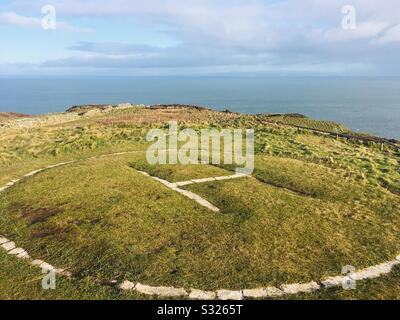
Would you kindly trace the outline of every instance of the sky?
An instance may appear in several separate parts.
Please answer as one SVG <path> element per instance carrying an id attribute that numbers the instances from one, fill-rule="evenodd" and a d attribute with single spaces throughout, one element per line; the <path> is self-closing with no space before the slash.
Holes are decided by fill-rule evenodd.
<path id="1" fill-rule="evenodd" d="M 38 75 L 61 76 L 103 76 L 218 75 L 312 75 L 355 76 L 400 76 L 400 0 L 135 0 L 0 0 L 0 76 L 33 76 Z M 49 11 L 44 10 L 50 6 L 55 13 L 55 29 L 43 28 L 53 21 Z"/>

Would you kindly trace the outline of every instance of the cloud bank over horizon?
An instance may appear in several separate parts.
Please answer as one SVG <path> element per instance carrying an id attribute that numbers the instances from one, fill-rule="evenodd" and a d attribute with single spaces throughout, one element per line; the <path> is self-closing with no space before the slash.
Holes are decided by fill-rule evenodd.
<path id="1" fill-rule="evenodd" d="M 355 0 L 351 1 L 331 0 L 176 0 L 117 1 L 95 0 L 30 0 L 5 1 L 0 4 L 0 33 L 3 44 L 0 53 L 0 75 L 46 74 L 51 75 L 175 75 L 228 74 L 365 75 L 400 76 L 399 58 L 400 48 L 400 5 L 397 0 Z M 57 11 L 57 30 L 45 30 L 41 27 L 42 7 L 51 4 Z M 342 21 L 347 14 L 341 11 L 345 5 L 352 5 L 356 10 L 356 28 L 342 28 Z"/>

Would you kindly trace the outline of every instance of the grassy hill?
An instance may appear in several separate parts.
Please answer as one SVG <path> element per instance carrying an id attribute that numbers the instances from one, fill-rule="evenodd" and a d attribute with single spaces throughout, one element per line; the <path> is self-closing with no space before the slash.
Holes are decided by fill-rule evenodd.
<path id="1" fill-rule="evenodd" d="M 0 112 L 0 122 L 3 121 L 11 120 L 17 118 L 23 118 L 30 117 L 30 115 L 23 114 L 19 113 L 9 112 Z"/>
<path id="2" fill-rule="evenodd" d="M 76 161 L 65 166 L 44 171 L 20 182 L 0 194 L 0 234 L 16 242 L 33 256 L 72 271 L 74 279 L 61 279 L 56 291 L 44 292 L 40 288 L 40 272 L 21 261 L 0 251 L 0 298 L 56 299 L 61 298 L 105 299 L 148 298 L 135 293 L 123 293 L 115 287 L 104 284 L 114 280 L 120 282 L 126 279 L 155 286 L 171 286 L 209 290 L 252 288 L 321 280 L 331 275 L 340 275 L 343 266 L 348 265 L 361 269 L 395 258 L 400 252 L 400 152 L 398 142 L 366 136 L 361 137 L 336 122 L 314 120 L 298 115 L 249 115 L 176 105 L 147 108 L 140 106 L 73 108 L 67 113 L 15 120 L 8 119 L 0 131 L 0 186 L 39 168 L 66 161 Z M 146 135 L 150 128 L 165 129 L 168 121 L 176 120 L 181 128 L 191 128 L 198 131 L 204 128 L 255 128 L 255 170 L 251 177 L 182 186 L 184 190 L 196 193 L 219 208 L 219 213 L 213 212 L 137 171 L 141 170 L 170 182 L 234 175 L 234 167 L 206 165 L 190 166 L 175 165 L 153 166 L 146 162 Z M 358 282 L 357 290 L 328 289 L 312 294 L 288 296 L 282 298 L 326 299 L 357 298 L 375 299 L 400 297 L 399 272 L 396 268 L 391 274 L 378 279 Z"/>

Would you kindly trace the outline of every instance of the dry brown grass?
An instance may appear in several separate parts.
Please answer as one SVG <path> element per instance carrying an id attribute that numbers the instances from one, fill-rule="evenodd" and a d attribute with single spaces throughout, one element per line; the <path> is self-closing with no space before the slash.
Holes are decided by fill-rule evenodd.
<path id="1" fill-rule="evenodd" d="M 0 112 L 0 121 L 10 120 L 13 119 L 18 118 L 22 118 L 31 117 L 31 115 L 24 114 L 11 112 Z"/>
<path id="2" fill-rule="evenodd" d="M 225 120 L 231 120 L 240 118 L 241 115 L 232 113 L 228 113 L 206 110 L 205 110 L 174 108 L 162 109 L 143 109 L 145 108 L 132 112 L 121 113 L 100 118 L 94 122 L 105 125 L 130 125 L 134 124 L 139 125 L 158 125 L 166 123 L 170 121 L 176 121 L 180 124 L 189 124 L 198 123 L 206 121 Z"/>

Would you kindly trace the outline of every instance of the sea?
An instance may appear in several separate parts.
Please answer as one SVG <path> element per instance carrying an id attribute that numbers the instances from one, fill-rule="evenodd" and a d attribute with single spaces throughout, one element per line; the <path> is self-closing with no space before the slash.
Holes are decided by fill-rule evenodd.
<path id="1" fill-rule="evenodd" d="M 37 114 L 61 112 L 74 105 L 87 104 L 114 104 L 128 102 L 147 105 L 176 103 L 206 106 L 218 110 L 227 110 L 251 114 L 266 113 L 300 113 L 316 119 L 337 121 L 358 132 L 363 132 L 383 137 L 400 139 L 400 77 L 283 77 L 253 77 L 249 76 L 233 77 L 204 77 L 124 77 L 36 78 L 0 78 L 0 112 L 15 112 L 29 114 Z"/>

